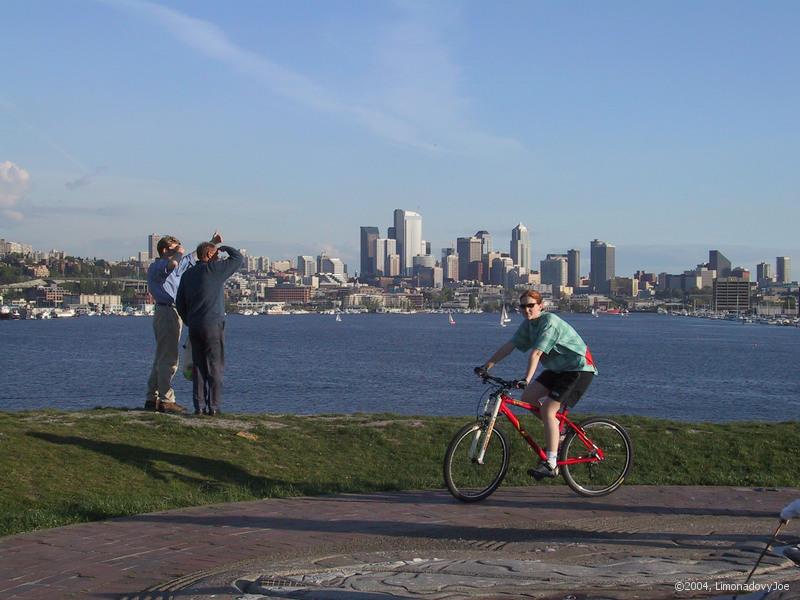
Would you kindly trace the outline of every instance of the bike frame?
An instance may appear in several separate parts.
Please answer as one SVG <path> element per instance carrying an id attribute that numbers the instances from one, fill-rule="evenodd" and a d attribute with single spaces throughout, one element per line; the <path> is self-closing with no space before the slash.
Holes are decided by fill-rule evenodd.
<path id="1" fill-rule="evenodd" d="M 499 414 L 503 414 L 541 460 L 546 460 L 546 453 L 523 427 L 519 419 L 511 410 L 512 406 L 527 410 L 539 417 L 540 413 L 540 407 L 536 405 L 513 398 L 501 390 L 491 395 L 489 400 L 494 399 L 488 424 L 484 433 L 480 451 L 476 459 L 479 464 L 483 464 L 484 455 Z M 580 426 L 571 421 L 567 416 L 570 409 L 561 409 L 556 414 L 559 424 L 572 429 L 589 452 L 589 456 L 556 461 L 558 466 L 585 463 L 595 463 L 604 460 L 604 454 L 601 448 L 595 445 Z M 470 455 L 474 455 L 480 431 L 473 441 Z"/>

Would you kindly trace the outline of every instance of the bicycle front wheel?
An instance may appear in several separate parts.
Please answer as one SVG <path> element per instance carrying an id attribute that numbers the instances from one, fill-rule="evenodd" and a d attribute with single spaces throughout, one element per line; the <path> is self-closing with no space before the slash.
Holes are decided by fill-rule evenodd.
<path id="1" fill-rule="evenodd" d="M 622 484 L 632 465 L 633 450 L 632 443 L 628 434 L 621 425 L 608 419 L 594 418 L 582 423 L 581 427 L 591 442 L 601 449 L 605 459 L 595 462 L 586 462 L 564 465 L 561 468 L 564 478 L 571 489 L 582 496 L 595 497 L 610 494 Z M 572 459 L 586 459 L 595 457 L 596 453 L 592 447 L 585 444 L 575 432 L 571 431 L 562 444 L 560 460 L 564 461 Z"/>
<path id="2" fill-rule="evenodd" d="M 456 498 L 465 502 L 474 502 L 482 500 L 492 494 L 503 481 L 509 466 L 509 443 L 503 432 L 496 428 L 493 429 L 481 464 L 477 463 L 476 456 L 484 441 L 485 427 L 482 423 L 471 423 L 459 430 L 448 446 L 444 463 L 444 478 L 449 491 Z"/>

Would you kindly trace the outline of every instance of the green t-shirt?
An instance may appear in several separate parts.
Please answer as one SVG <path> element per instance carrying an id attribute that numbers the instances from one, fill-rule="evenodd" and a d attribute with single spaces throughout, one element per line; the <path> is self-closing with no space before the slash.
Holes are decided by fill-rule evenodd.
<path id="1" fill-rule="evenodd" d="M 538 319 L 524 320 L 510 341 L 521 353 L 534 349 L 542 350 L 540 361 L 545 369 L 557 372 L 572 371 L 584 371 L 597 373 L 588 347 L 572 326 L 556 315 L 551 313 L 543 313 Z"/>

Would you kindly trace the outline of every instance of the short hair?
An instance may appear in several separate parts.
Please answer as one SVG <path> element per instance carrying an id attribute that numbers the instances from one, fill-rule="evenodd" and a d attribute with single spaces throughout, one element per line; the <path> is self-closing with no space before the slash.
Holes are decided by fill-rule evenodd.
<path id="1" fill-rule="evenodd" d="M 523 303 L 524 298 L 528 297 L 532 299 L 536 304 L 542 304 L 543 300 L 541 293 L 537 291 L 531 290 L 527 290 L 521 294 L 520 299 L 520 303 Z"/>
<path id="2" fill-rule="evenodd" d="M 203 260 L 208 258 L 213 255 L 216 250 L 216 245 L 208 241 L 200 243 L 197 247 L 196 252 L 198 260 Z"/>
<path id="3" fill-rule="evenodd" d="M 164 253 L 171 245 L 176 244 L 180 245 L 180 241 L 176 238 L 172 236 L 164 236 L 158 241 L 157 246 L 157 252 L 161 257 Z"/>

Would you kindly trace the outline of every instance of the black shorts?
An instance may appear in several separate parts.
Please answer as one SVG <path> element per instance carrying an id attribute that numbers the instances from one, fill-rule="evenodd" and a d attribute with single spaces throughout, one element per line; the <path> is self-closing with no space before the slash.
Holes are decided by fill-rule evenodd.
<path id="1" fill-rule="evenodd" d="M 569 408 L 575 405 L 581 398 L 586 391 L 593 380 L 594 373 L 586 371 L 576 371 L 556 372 L 545 369 L 535 380 L 548 389 L 550 398 L 561 403 L 562 408 Z"/>

